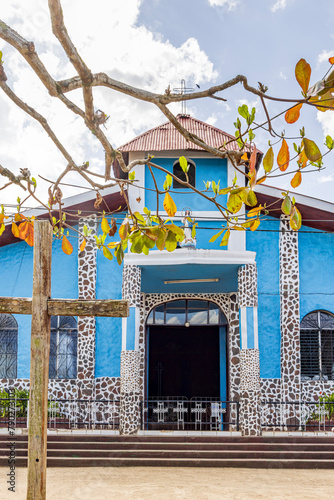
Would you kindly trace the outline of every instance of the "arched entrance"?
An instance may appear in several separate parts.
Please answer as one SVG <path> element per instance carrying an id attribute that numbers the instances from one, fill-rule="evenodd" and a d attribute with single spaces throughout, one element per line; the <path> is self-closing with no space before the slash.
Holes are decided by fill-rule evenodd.
<path id="1" fill-rule="evenodd" d="M 173 399 L 195 399 L 223 401 L 227 399 L 227 344 L 226 340 L 227 322 L 226 318 L 217 304 L 211 301 L 195 299 L 183 299 L 163 303 L 152 309 L 147 320 L 147 339 L 146 394 L 148 399 L 160 400 Z"/>

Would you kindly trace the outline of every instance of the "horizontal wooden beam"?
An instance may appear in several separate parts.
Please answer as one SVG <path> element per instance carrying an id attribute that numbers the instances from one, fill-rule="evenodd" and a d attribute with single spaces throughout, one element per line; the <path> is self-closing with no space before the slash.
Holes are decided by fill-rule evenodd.
<path id="1" fill-rule="evenodd" d="M 60 315 L 63 316 L 99 316 L 112 317 L 125 317 L 129 316 L 129 305 L 128 301 L 122 300 L 84 300 L 62 299 L 50 299 L 48 302 L 48 311 L 49 315 L 54 316 Z"/>
<path id="2" fill-rule="evenodd" d="M 20 298 L 4 297 L 0 297 L 0 313 L 20 314 L 24 314 L 31 315 L 32 311 L 32 298 Z"/>
<path id="3" fill-rule="evenodd" d="M 48 314 L 52 316 L 84 316 L 125 317 L 129 317 L 129 303 L 124 300 L 86 300 L 64 299 L 48 299 Z M 22 314 L 26 314 L 30 315 L 32 311 L 32 299 L 28 298 L 22 298 L 0 297 L 0 313 Z"/>

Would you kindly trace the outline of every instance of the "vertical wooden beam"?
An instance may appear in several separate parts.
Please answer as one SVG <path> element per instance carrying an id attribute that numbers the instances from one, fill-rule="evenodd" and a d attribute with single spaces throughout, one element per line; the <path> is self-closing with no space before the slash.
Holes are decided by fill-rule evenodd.
<path id="1" fill-rule="evenodd" d="M 51 294 L 51 264 L 52 242 L 52 229 L 49 221 L 35 221 L 34 254 L 32 311 L 30 382 L 28 445 L 28 477 L 27 500 L 46 500 L 46 473 L 47 451 L 47 417 L 48 395 L 50 338 L 50 317 L 47 310 L 47 302 Z"/>

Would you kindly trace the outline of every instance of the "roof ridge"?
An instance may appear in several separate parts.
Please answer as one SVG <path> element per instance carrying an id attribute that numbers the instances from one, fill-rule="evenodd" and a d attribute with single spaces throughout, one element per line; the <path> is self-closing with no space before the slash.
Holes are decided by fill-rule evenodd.
<path id="1" fill-rule="evenodd" d="M 232 135 L 216 127 L 196 118 L 189 116 L 191 115 L 178 114 L 176 117 L 179 122 L 179 118 L 185 118 L 190 120 L 200 125 L 207 130 L 212 130 L 216 131 L 220 135 L 226 136 L 236 141 L 236 138 Z M 152 133 L 157 130 L 161 129 L 167 125 L 170 128 L 174 128 L 176 132 L 180 133 L 175 126 L 171 121 L 167 121 L 148 130 L 128 141 L 118 148 L 121 151 L 127 146 L 134 142 L 139 140 Z"/>

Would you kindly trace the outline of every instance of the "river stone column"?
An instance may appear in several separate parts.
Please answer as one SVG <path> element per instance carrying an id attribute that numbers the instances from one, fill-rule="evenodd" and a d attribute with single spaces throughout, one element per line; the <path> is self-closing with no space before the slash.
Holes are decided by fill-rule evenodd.
<path id="1" fill-rule="evenodd" d="M 260 365 L 259 360 L 258 337 L 257 308 L 258 304 L 257 291 L 257 271 L 256 264 L 248 264 L 239 268 L 238 273 L 238 294 L 239 308 L 241 348 L 240 355 L 240 393 L 241 399 L 240 418 L 240 422 L 243 435 L 261 435 L 260 402 Z"/>
<path id="2" fill-rule="evenodd" d="M 139 333 L 139 317 L 140 303 L 141 281 L 141 270 L 138 266 L 132 265 L 124 265 L 123 270 L 123 277 L 122 298 L 129 301 L 130 309 L 130 317 L 122 319 L 122 341 L 121 364 L 120 425 L 120 434 L 131 434 L 136 433 L 140 425 L 140 354 L 136 346 Z"/>
<path id="3" fill-rule="evenodd" d="M 290 228 L 288 216 L 281 216 L 279 245 L 280 255 L 280 309 L 281 337 L 281 387 L 282 401 L 299 401 L 301 388 L 300 377 L 300 309 L 299 284 L 299 264 L 298 241 L 298 233 Z M 291 417 L 295 421 L 295 413 L 291 405 L 287 405 L 285 413 L 286 424 Z"/>
<path id="4" fill-rule="evenodd" d="M 78 316 L 77 369 L 77 377 L 78 399 L 94 399 L 95 395 L 95 317 Z M 84 224 L 92 231 L 89 237 L 86 238 L 87 242 L 84 250 L 80 252 L 80 246 L 83 239 L 80 235 L 78 243 L 78 299 L 95 299 L 96 281 L 96 253 L 97 251 L 94 236 L 97 232 L 97 225 L 96 216 L 79 220 L 79 230 L 82 234 Z"/>

